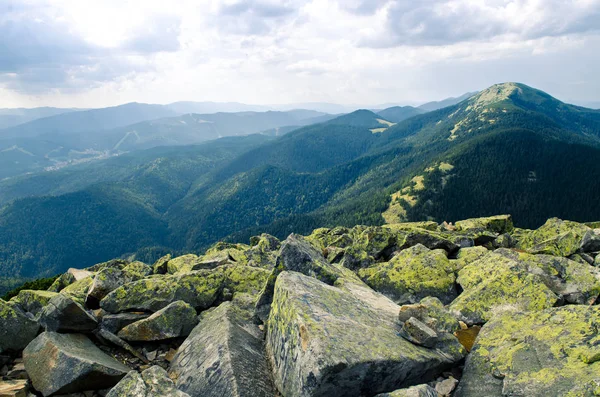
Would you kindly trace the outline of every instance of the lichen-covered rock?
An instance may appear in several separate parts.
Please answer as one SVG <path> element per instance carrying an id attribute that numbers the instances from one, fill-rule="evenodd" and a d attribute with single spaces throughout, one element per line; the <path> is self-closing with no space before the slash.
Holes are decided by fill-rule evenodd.
<path id="1" fill-rule="evenodd" d="M 281 246 L 281 242 L 276 238 L 267 234 L 261 234 L 263 235 L 251 238 L 251 243 L 252 247 L 245 253 L 248 259 L 248 266 L 265 268 L 271 270 L 275 265 L 277 252 L 278 252 Z"/>
<path id="2" fill-rule="evenodd" d="M 62 334 L 51 332 L 44 332 L 31 342 L 23 352 L 23 358 L 26 370 L 32 381 L 34 388 L 45 396 L 72 393 L 90 390 L 99 390 L 114 386 L 129 372 L 129 368 L 107 355 L 98 348 L 86 337 L 80 334 Z"/>
<path id="3" fill-rule="evenodd" d="M 173 381 L 168 376 L 167 372 L 162 368 L 158 366 L 154 366 L 140 373 L 133 371 L 129 372 L 107 395 L 107 397 L 189 397 L 189 395 L 177 389 Z"/>
<path id="4" fill-rule="evenodd" d="M 479 246 L 475 247 L 471 247 L 461 248 L 458 252 L 455 260 L 453 260 L 454 267 L 456 271 L 460 271 L 463 267 L 471 263 L 476 261 L 484 256 L 488 254 L 489 250 L 484 247 Z"/>
<path id="5" fill-rule="evenodd" d="M 435 389 L 428 385 L 417 385 L 419 386 L 414 386 L 404 389 L 397 390 L 389 393 L 385 393 L 379 394 L 375 397 L 439 397 Z"/>
<path id="6" fill-rule="evenodd" d="M 36 336 L 40 327 L 38 323 L 26 315 L 19 308 L 0 299 L 0 353 L 10 350 L 17 351 L 26 347 Z"/>
<path id="7" fill-rule="evenodd" d="M 177 301 L 160 310 L 149 317 L 126 326 L 117 334 L 123 340 L 141 342 L 148 341 L 158 341 L 187 336 L 197 324 L 196 312 L 194 308 L 188 304 L 182 301 Z"/>
<path id="8" fill-rule="evenodd" d="M 455 222 L 455 230 L 458 232 L 471 231 L 484 230 L 498 234 L 511 233 L 514 228 L 511 215 L 500 215 L 496 216 L 480 218 L 474 218 Z"/>
<path id="9" fill-rule="evenodd" d="M 141 312 L 135 313 L 127 313 L 109 314 L 103 315 L 100 321 L 100 327 L 114 334 L 118 334 L 120 330 L 129 325 L 147 318 L 151 315 L 150 314 Z"/>
<path id="10" fill-rule="evenodd" d="M 171 364 L 170 375 L 176 381 L 177 387 L 192 396 L 272 397 L 276 394 L 270 380 L 267 362 L 265 358 L 261 331 L 250 320 L 252 313 L 239 306 L 234 302 L 226 302 L 203 315 L 200 323 L 182 345 Z"/>
<path id="11" fill-rule="evenodd" d="M 48 291 L 53 292 L 59 292 L 76 281 L 74 276 L 70 273 L 64 273 L 58 277 L 48 289 Z"/>
<path id="12" fill-rule="evenodd" d="M 376 260 L 371 256 L 364 250 L 356 247 L 351 246 L 345 249 L 341 258 L 340 265 L 344 267 L 355 271 L 359 269 L 366 268 L 374 264 Z"/>
<path id="13" fill-rule="evenodd" d="M 414 317 L 410 317 L 403 325 L 401 330 L 400 335 L 412 343 L 430 348 L 433 348 L 438 342 L 438 335 L 433 329 Z"/>
<path id="14" fill-rule="evenodd" d="M 269 307 L 272 301 L 274 288 L 276 280 L 279 274 L 284 271 L 295 271 L 318 279 L 330 285 L 340 278 L 346 278 L 358 280 L 358 277 L 351 271 L 335 264 L 330 264 L 318 250 L 306 239 L 298 235 L 292 234 L 283 243 L 274 268 L 271 273 L 257 302 L 257 314 L 264 321 L 268 313 Z"/>
<path id="15" fill-rule="evenodd" d="M 160 258 L 152 265 L 153 273 L 153 274 L 162 275 L 166 274 L 168 270 L 168 263 L 171 259 L 172 258 L 171 254 L 166 254 L 166 255 Z"/>
<path id="16" fill-rule="evenodd" d="M 453 333 L 459 329 L 460 329 L 459 321 L 444 305 L 438 298 L 432 297 L 426 297 L 420 301 L 420 305 L 425 307 L 427 316 L 435 320 L 435 324 L 431 324 L 435 330 L 439 332 L 444 332 Z M 423 322 L 428 323 L 428 320 Z"/>
<path id="17" fill-rule="evenodd" d="M 200 262 L 200 258 L 194 254 L 188 254 L 186 255 L 180 256 L 172 259 L 168 261 L 167 266 L 167 274 L 174 274 L 191 272 L 194 265 Z"/>
<path id="18" fill-rule="evenodd" d="M 218 242 L 208 249 L 203 256 L 202 259 L 205 260 L 209 259 L 213 257 L 221 257 L 224 253 L 228 257 L 230 261 L 235 262 L 239 265 L 246 265 L 248 262 L 248 258 L 246 255 L 246 253 L 251 247 L 245 244 L 238 244 L 222 242 Z"/>
<path id="19" fill-rule="evenodd" d="M 88 292 L 93 282 L 93 276 L 90 276 L 74 282 L 66 287 L 60 291 L 60 293 L 70 297 L 74 300 L 81 304 L 84 304 Z"/>
<path id="20" fill-rule="evenodd" d="M 596 252 L 600 251 L 600 229 L 591 229 L 583 236 L 581 244 L 581 250 L 587 253 L 592 252 Z"/>
<path id="21" fill-rule="evenodd" d="M 68 269 L 67 273 L 72 274 L 75 279 L 75 281 L 79 281 L 88 277 L 93 276 L 93 272 L 96 270 L 89 271 L 91 270 L 79 269 L 75 268 L 71 268 L 69 269 Z"/>
<path id="22" fill-rule="evenodd" d="M 582 241 L 585 235 L 592 230 L 586 225 L 575 222 L 561 220 L 557 218 L 551 218 L 546 223 L 536 230 L 522 236 L 519 240 L 519 248 L 534 254 L 546 254 L 566 257 L 578 252 L 581 249 Z"/>
<path id="23" fill-rule="evenodd" d="M 370 296 L 364 291 L 355 290 L 353 295 L 350 291 L 354 283 L 344 279 L 340 280 L 344 288 L 330 286 L 314 278 L 293 272 L 283 272 L 277 278 L 273 304 L 267 324 L 267 350 L 272 363 L 276 385 L 282 395 L 287 397 L 304 396 L 344 396 L 365 393 L 372 394 L 391 391 L 430 379 L 462 359 L 466 352 L 453 336 L 441 335 L 439 344 L 433 349 L 418 346 L 399 336 L 400 326 L 397 321 L 398 307 L 382 296 L 371 291 Z"/>
<path id="24" fill-rule="evenodd" d="M 487 396 L 491 397 L 516 396 L 592 396 L 597 395 L 600 382 L 600 351 L 597 346 L 598 338 L 597 327 L 600 322 L 600 307 L 578 305 L 547 309 L 543 311 L 526 313 L 506 312 L 494 317 L 482 329 L 473 350 L 467 359 L 463 377 L 455 393 L 456 397 Z"/>
<path id="25" fill-rule="evenodd" d="M 547 287 L 542 276 L 538 274 L 530 273 L 527 266 L 522 262 L 514 260 L 495 252 L 491 252 L 474 262 L 464 267 L 459 271 L 457 281 L 464 290 L 449 306 L 450 310 L 457 315 L 460 319 L 468 324 L 479 324 L 488 321 L 496 310 L 504 306 L 511 306 L 524 310 L 541 310 L 553 306 L 560 298 Z"/>
<path id="26" fill-rule="evenodd" d="M 415 228 L 410 230 L 399 229 L 397 233 L 397 247 L 402 250 L 419 244 L 423 245 L 428 248 L 433 250 L 438 249 L 442 249 L 451 254 L 461 248 L 474 246 L 474 240 L 470 237 L 453 233 L 432 231 L 419 228 Z M 395 225 L 386 225 L 385 228 L 394 228 Z"/>
<path id="27" fill-rule="evenodd" d="M 567 303 L 576 304 L 594 304 L 600 294 L 600 270 L 591 266 L 586 262 L 580 263 L 566 258 L 547 255 L 535 255 L 509 250 L 499 249 L 496 253 L 521 262 L 525 265 L 530 273 L 539 275 L 542 279 L 547 287 L 560 297 Z"/>
<path id="28" fill-rule="evenodd" d="M 182 300 L 197 309 L 205 309 L 211 306 L 218 296 L 224 281 L 223 272 L 219 271 L 202 270 L 178 275 L 173 275 L 144 279 L 123 285 L 110 293 L 101 301 L 100 306 L 105 310 L 111 313 L 130 311 L 148 311 L 155 312 L 178 300 Z"/>
<path id="29" fill-rule="evenodd" d="M 123 285 L 144 278 L 152 273 L 152 269 L 141 262 L 134 262 L 122 268 L 116 267 L 107 267 L 99 271 L 95 276 L 86 296 L 86 306 L 94 309 L 99 307 L 99 303 L 106 295 Z"/>
<path id="30" fill-rule="evenodd" d="M 58 294 L 51 299 L 41 312 L 39 322 L 47 331 L 64 332 L 80 332 L 82 333 L 94 331 L 98 325 L 96 318 L 88 312 L 78 303 L 71 298 L 62 294 Z"/>
<path id="31" fill-rule="evenodd" d="M 95 273 L 109 267 L 118 268 L 122 269 L 130 263 L 129 261 L 122 259 L 114 259 L 109 261 L 97 264 L 87 268 L 85 270 L 90 272 Z"/>
<path id="32" fill-rule="evenodd" d="M 58 293 L 49 291 L 37 290 L 21 290 L 16 297 L 12 298 L 11 301 L 19 306 L 23 311 L 31 313 L 35 316 L 43 309 L 54 296 L 58 295 Z"/>
<path id="33" fill-rule="evenodd" d="M 448 259 L 444 250 L 430 250 L 419 244 L 402 251 L 395 256 L 388 262 L 381 263 L 365 269 L 361 269 L 358 273 L 365 283 L 377 291 L 386 295 L 399 304 L 414 303 L 428 296 L 435 296 L 445 303 L 450 303 L 457 295 L 455 284 L 454 268 Z"/>
<path id="34" fill-rule="evenodd" d="M 224 287 L 226 288 L 234 294 L 249 294 L 257 297 L 262 291 L 272 272 L 272 270 L 246 265 L 234 265 L 223 266 L 222 270 L 224 275 Z"/>

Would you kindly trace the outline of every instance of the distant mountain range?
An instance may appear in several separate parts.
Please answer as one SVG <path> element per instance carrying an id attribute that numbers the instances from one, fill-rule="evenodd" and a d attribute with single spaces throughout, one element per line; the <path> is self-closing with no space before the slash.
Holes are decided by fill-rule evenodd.
<path id="1" fill-rule="evenodd" d="M 128 135 L 131 125 L 101 132 L 103 137 L 124 138 L 120 144 L 131 149 L 130 153 L 47 172 L 37 172 L 0 181 L 0 274 L 21 278 L 54 274 L 72 266 L 82 267 L 123 254 L 148 262 L 165 253 L 198 251 L 219 240 L 241 240 L 264 231 L 283 238 L 290 232 L 303 233 L 321 226 L 368 224 L 431 219 L 442 222 L 497 213 L 512 213 L 519 227 L 537 227 L 552 215 L 579 221 L 600 220 L 597 198 L 600 184 L 600 111 L 564 104 L 546 93 L 518 83 L 497 84 L 455 105 L 421 114 L 416 108 L 392 108 L 375 113 L 365 109 L 337 117 L 304 111 L 177 116 L 139 124 L 146 132 Z M 287 133 L 232 136 L 195 145 L 160 147 L 137 151 L 171 136 L 175 125 L 183 138 L 189 125 L 211 124 L 232 135 L 239 130 L 241 135 L 264 128 L 267 121 L 285 125 L 306 123 L 310 125 L 291 128 Z M 216 131 L 206 128 L 207 139 L 215 137 Z M 20 148 L 2 152 L 19 155 Z"/>

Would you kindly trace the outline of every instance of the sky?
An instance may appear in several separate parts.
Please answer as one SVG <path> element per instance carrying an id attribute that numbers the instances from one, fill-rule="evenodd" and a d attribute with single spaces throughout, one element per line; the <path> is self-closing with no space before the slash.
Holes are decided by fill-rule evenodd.
<path id="1" fill-rule="evenodd" d="M 232 101 L 253 104 L 276 104 L 322 102 L 365 105 L 388 104 L 416 104 L 480 90 L 498 82 L 523 82 L 571 103 L 600 105 L 600 0 L 207 0 L 0 0 L 0 107 L 107 107 L 128 102 L 167 103 L 178 101 Z"/>

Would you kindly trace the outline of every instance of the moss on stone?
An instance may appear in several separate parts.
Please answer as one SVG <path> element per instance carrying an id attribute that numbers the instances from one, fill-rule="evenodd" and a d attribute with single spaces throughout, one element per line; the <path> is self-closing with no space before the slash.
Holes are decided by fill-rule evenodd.
<path id="1" fill-rule="evenodd" d="M 31 313 L 35 315 L 40 312 L 43 307 L 47 305 L 50 300 L 59 293 L 49 291 L 37 290 L 21 290 L 18 295 L 10 301 L 15 303 L 23 310 Z"/>
<path id="2" fill-rule="evenodd" d="M 70 297 L 77 302 L 83 305 L 88 292 L 93 282 L 93 276 L 88 276 L 69 285 L 59 292 Z"/>
<path id="3" fill-rule="evenodd" d="M 511 215 L 500 215 L 496 216 L 479 218 L 474 218 L 455 222 L 455 227 L 457 232 L 483 230 L 499 234 L 509 233 L 513 231 L 514 228 Z"/>
<path id="4" fill-rule="evenodd" d="M 451 261 L 454 265 L 456 271 L 459 271 L 467 265 L 476 261 L 488 254 L 489 250 L 484 247 L 479 246 L 477 247 L 473 247 L 461 248 L 458 252 L 456 259 Z"/>
<path id="5" fill-rule="evenodd" d="M 546 254 L 566 257 L 576 253 L 580 249 L 582 240 L 585 234 L 591 230 L 588 226 L 575 222 L 561 220 L 557 218 L 552 218 L 539 228 L 520 237 L 518 246 L 522 249 L 534 254 Z"/>
<path id="6" fill-rule="evenodd" d="M 388 296 L 397 303 L 401 304 L 408 303 L 414 303 L 425 297 L 430 296 L 438 297 L 442 301 L 449 304 L 456 296 L 454 269 L 443 250 L 430 250 L 419 244 L 402 251 L 388 262 L 377 264 L 369 268 L 359 270 L 358 274 L 370 287 Z"/>

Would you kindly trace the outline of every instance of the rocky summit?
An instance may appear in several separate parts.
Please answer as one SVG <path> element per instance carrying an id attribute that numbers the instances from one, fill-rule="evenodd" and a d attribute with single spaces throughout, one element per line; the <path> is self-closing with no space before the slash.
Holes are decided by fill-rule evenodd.
<path id="1" fill-rule="evenodd" d="M 153 264 L 115 260 L 62 274 L 47 291 L 21 290 L 10 301 L 0 301 L 0 396 L 122 396 L 233 397 L 452 396 L 462 397 L 543 396 L 600 396 L 600 306 L 596 305 L 600 292 L 600 223 L 585 224 L 552 218 L 535 231 L 515 228 L 509 214 L 441 224 L 426 222 L 316 229 L 308 236 L 292 234 L 284 242 L 265 234 L 251 238 L 250 244 L 218 243 L 201 255 L 165 256 Z"/>

